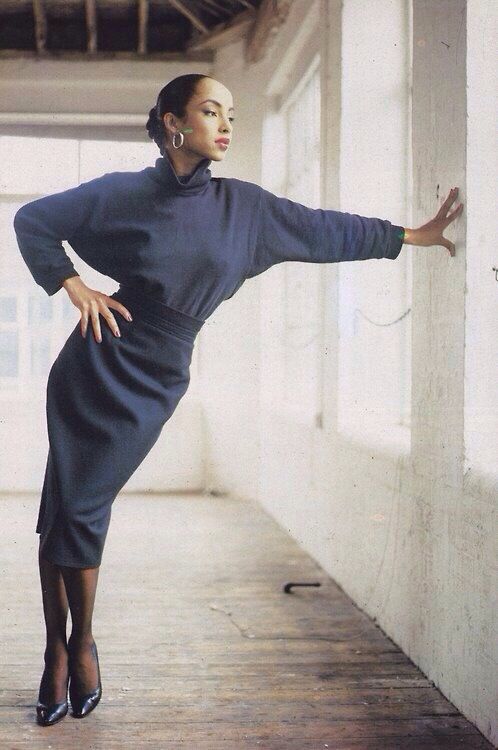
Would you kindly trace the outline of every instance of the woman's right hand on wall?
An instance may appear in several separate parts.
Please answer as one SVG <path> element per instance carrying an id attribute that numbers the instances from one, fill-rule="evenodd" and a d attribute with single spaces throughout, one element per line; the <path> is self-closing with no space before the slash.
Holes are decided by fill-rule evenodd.
<path id="1" fill-rule="evenodd" d="M 455 256 L 455 244 L 451 241 L 442 235 L 447 226 L 462 214 L 464 203 L 459 203 L 457 207 L 450 213 L 449 212 L 451 206 L 457 198 L 459 187 L 454 187 L 450 191 L 434 218 L 422 226 L 416 229 L 405 228 L 405 233 L 404 244 L 410 244 L 420 246 L 442 246 L 448 249 L 451 257 Z"/>
<path id="2" fill-rule="evenodd" d="M 63 285 L 67 292 L 71 301 L 81 311 L 80 328 L 82 337 L 86 336 L 89 320 L 91 320 L 96 341 L 100 343 L 102 339 L 99 315 L 103 315 L 114 335 L 120 336 L 120 332 L 115 318 L 110 308 L 117 310 L 128 320 L 132 320 L 131 314 L 123 304 L 103 293 L 88 287 L 82 280 L 80 276 L 73 276 L 64 280 Z"/>

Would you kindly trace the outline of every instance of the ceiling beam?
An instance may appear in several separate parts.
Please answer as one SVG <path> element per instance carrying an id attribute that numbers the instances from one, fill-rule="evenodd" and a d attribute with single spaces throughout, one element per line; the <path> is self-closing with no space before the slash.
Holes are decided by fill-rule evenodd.
<path id="1" fill-rule="evenodd" d="M 169 0 L 170 5 L 171 5 L 188 19 L 197 30 L 203 34 L 207 34 L 209 32 L 209 28 L 189 9 L 185 6 L 182 0 Z"/>
<path id="2" fill-rule="evenodd" d="M 215 8 L 219 11 L 221 10 L 223 14 L 227 14 L 227 12 L 230 17 L 232 15 L 230 11 L 230 10 L 227 9 L 226 4 L 225 5 L 221 5 L 217 2 L 214 0 L 202 0 L 204 6 L 208 6 L 214 8 Z"/>
<path id="3" fill-rule="evenodd" d="M 33 9 L 35 29 L 36 49 L 39 54 L 45 52 L 47 35 L 47 23 L 45 10 L 43 0 L 33 0 Z"/>
<path id="4" fill-rule="evenodd" d="M 138 54 L 143 55 L 147 54 L 147 39 L 148 21 L 149 7 L 148 0 L 139 0 L 138 13 L 138 46 L 137 50 Z"/>
<path id="5" fill-rule="evenodd" d="M 126 126 L 143 127 L 143 114 L 132 114 L 126 113 L 110 114 L 98 112 L 99 113 L 84 113 L 76 112 L 64 113 L 55 112 L 51 113 L 25 112 L 0 112 L 0 125 L 66 125 L 71 126 L 90 125 L 99 127 L 108 125 L 119 126 Z"/>
<path id="6" fill-rule="evenodd" d="M 37 59 L 41 56 L 46 59 L 59 61 L 63 60 L 80 61 L 89 61 L 89 55 L 87 51 L 73 50 L 56 51 L 48 50 L 40 54 L 33 50 L 23 50 L 9 48 L 0 50 L 0 61 L 10 59 Z M 214 53 L 209 49 L 198 52 L 179 51 L 170 52 L 166 51 L 148 53 L 145 57 L 146 61 L 177 62 L 181 64 L 187 62 L 193 62 L 214 63 Z M 98 61 L 122 60 L 137 61 L 143 61 L 144 56 L 139 56 L 136 51 L 105 51 L 99 50 L 91 57 L 91 62 Z"/>
<path id="7" fill-rule="evenodd" d="M 273 35 L 277 32 L 279 27 L 284 23 L 288 15 L 292 3 L 291 0 L 262 0 L 261 4 L 259 7 L 255 23 L 249 33 L 247 43 L 245 54 L 246 61 L 250 63 L 254 63 L 262 59 Z"/>
<path id="8" fill-rule="evenodd" d="M 210 32 L 204 35 L 193 38 L 191 42 L 186 45 L 186 51 L 191 52 L 195 52 L 208 49 L 212 50 L 216 49 L 245 37 L 248 31 L 255 22 L 256 14 L 255 10 L 249 10 L 249 9 L 238 14 L 232 19 L 214 26 Z"/>
<path id="9" fill-rule="evenodd" d="M 97 23 L 96 4 L 96 0 L 85 0 L 85 11 L 87 34 L 87 52 L 93 54 L 97 52 Z"/>

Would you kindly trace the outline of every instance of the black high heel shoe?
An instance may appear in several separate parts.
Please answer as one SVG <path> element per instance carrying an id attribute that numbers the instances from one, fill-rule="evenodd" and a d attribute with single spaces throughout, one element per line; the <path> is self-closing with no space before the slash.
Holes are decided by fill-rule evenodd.
<path id="1" fill-rule="evenodd" d="M 69 679 L 69 669 L 66 684 L 66 700 L 60 703 L 47 704 L 41 701 L 39 694 L 36 709 L 38 725 L 46 726 L 53 725 L 65 717 L 68 712 L 68 704 L 67 695 Z"/>
<path id="2" fill-rule="evenodd" d="M 98 675 L 98 686 L 94 691 L 82 695 L 78 692 L 72 676 L 69 685 L 69 693 L 72 711 L 71 715 L 76 718 L 82 718 L 86 716 L 96 707 L 100 700 L 102 695 L 102 687 L 97 648 L 95 642 L 91 646 L 97 663 Z M 71 674 L 71 654 L 69 657 L 69 671 Z"/>

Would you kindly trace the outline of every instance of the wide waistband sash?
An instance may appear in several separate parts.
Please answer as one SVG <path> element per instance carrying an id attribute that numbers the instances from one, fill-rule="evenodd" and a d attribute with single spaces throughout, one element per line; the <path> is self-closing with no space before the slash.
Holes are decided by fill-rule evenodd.
<path id="1" fill-rule="evenodd" d="M 193 341 L 205 322 L 204 320 L 191 316 L 186 313 L 171 307 L 159 299 L 148 296 L 133 288 L 120 285 L 119 289 L 110 296 L 124 304 L 129 309 L 131 314 L 149 322 L 159 328 L 186 336 L 188 340 Z"/>

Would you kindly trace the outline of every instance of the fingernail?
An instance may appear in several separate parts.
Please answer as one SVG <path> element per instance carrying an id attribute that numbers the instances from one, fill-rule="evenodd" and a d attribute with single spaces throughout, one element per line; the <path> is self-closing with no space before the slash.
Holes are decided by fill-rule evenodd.
<path id="1" fill-rule="evenodd" d="M 116 329 L 115 334 L 118 338 L 119 337 L 121 336 L 120 332 L 121 331 L 117 330 Z"/>
<path id="2" fill-rule="evenodd" d="M 134 319 L 130 316 L 132 315 L 128 315 L 127 317 L 128 321 L 132 321 Z"/>

